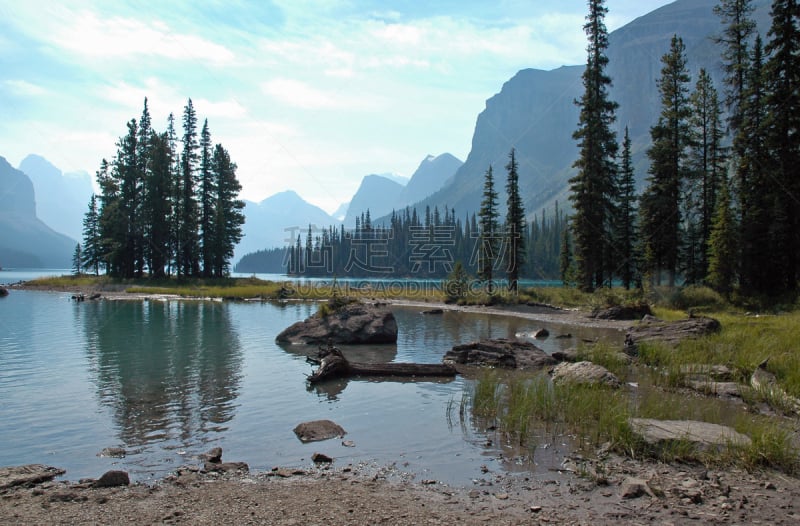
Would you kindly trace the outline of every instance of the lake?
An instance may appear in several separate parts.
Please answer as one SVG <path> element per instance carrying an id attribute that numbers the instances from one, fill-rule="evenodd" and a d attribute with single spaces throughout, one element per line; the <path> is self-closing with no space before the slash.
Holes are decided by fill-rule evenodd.
<path id="1" fill-rule="evenodd" d="M 126 469 L 136 481 L 158 480 L 181 465 L 197 463 L 196 456 L 217 445 L 224 449 L 223 461 L 246 461 L 252 470 L 264 471 L 276 466 L 311 467 L 311 455 L 318 451 L 334 458 L 336 468 L 351 464 L 372 467 L 393 466 L 396 473 L 463 486 L 484 476 L 480 469 L 530 471 L 532 476 L 545 476 L 557 458 L 514 459 L 503 444 L 487 445 L 485 426 L 457 415 L 463 394 L 472 388 L 472 380 L 400 381 L 353 379 L 308 387 L 304 378 L 311 370 L 300 347 L 279 347 L 273 339 L 281 329 L 314 313 L 316 304 L 301 302 L 275 303 L 174 300 L 72 302 L 68 293 L 11 290 L 10 296 L 0 299 L 0 458 L 0 465 L 42 463 L 65 468 L 67 480 L 98 476 L 109 469 Z M 553 334 L 570 332 L 574 338 L 544 340 L 538 344 L 548 352 L 576 345 L 579 338 L 622 339 L 621 332 L 559 326 L 502 316 L 446 312 L 440 316 L 421 316 L 419 308 L 393 307 L 399 328 L 398 344 L 342 349 L 353 360 L 437 363 L 451 346 L 483 337 L 507 337 L 545 327 Z M 342 426 L 355 447 L 345 447 L 340 439 L 302 445 L 291 430 L 302 421 L 329 418 Z M 123 447 L 129 454 L 122 459 L 97 456 L 106 447 Z"/>

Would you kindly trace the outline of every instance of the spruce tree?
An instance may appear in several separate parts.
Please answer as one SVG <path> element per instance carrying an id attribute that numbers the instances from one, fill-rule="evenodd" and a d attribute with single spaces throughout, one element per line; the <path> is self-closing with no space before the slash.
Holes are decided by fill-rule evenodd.
<path id="1" fill-rule="evenodd" d="M 214 229 L 211 237 L 213 250 L 211 252 L 212 270 L 211 274 L 216 277 L 222 277 L 228 275 L 230 268 L 230 260 L 233 256 L 235 246 L 242 239 L 242 226 L 245 220 L 243 212 L 244 202 L 238 199 L 238 195 L 242 188 L 236 177 L 237 165 L 232 161 L 228 151 L 218 143 L 214 148 L 211 166 L 216 186 L 215 185 L 216 198 L 212 208 L 214 216 Z"/>
<path id="2" fill-rule="evenodd" d="M 77 243 L 73 253 L 72 262 L 72 269 L 73 275 L 78 276 L 81 274 L 83 266 L 83 261 L 81 245 Z"/>
<path id="3" fill-rule="evenodd" d="M 771 12 L 772 23 L 768 35 L 770 39 L 765 48 L 767 59 L 764 67 L 768 93 L 766 97 L 767 115 L 766 129 L 767 143 L 774 161 L 770 186 L 776 190 L 773 257 L 777 259 L 776 270 L 777 277 L 770 292 L 789 291 L 793 293 L 797 290 L 800 267 L 800 212 L 798 204 L 800 197 L 800 178 L 797 173 L 800 163 L 800 7 L 797 0 L 773 0 Z"/>
<path id="4" fill-rule="evenodd" d="M 652 147 L 647 152 L 651 162 L 649 171 L 648 184 L 641 201 L 641 233 L 645 250 L 645 267 L 656 285 L 660 285 L 661 273 L 666 271 L 669 287 L 675 287 L 681 241 L 681 188 L 685 178 L 686 149 L 689 139 L 688 118 L 690 114 L 687 84 L 690 80 L 686 67 L 685 48 L 681 38 L 676 35 L 672 39 L 669 52 L 662 57 L 661 77 L 658 81 L 662 110 L 657 124 L 651 128 Z"/>
<path id="5" fill-rule="evenodd" d="M 198 156 L 197 119 L 192 100 L 188 99 L 183 116 L 183 136 L 182 140 L 183 148 L 181 158 L 179 201 L 178 235 L 176 241 L 176 248 L 178 264 L 177 271 L 187 276 L 196 276 L 199 272 L 198 206 L 196 199 L 196 177 Z"/>
<path id="6" fill-rule="evenodd" d="M 606 52 L 608 45 L 608 36 L 604 21 L 607 11 L 602 0 L 589 0 L 589 12 L 584 29 L 588 37 L 587 63 L 583 76 L 584 95 L 575 103 L 581 108 L 578 128 L 572 136 L 579 142 L 579 157 L 574 165 L 578 172 L 570 181 L 570 199 L 573 204 L 572 229 L 574 241 L 574 251 L 578 284 L 583 291 L 591 291 L 606 283 L 612 244 L 612 234 L 610 230 L 615 192 L 616 155 L 618 148 L 615 135 L 611 128 L 614 121 L 617 104 L 609 99 L 608 91 L 612 82 L 605 71 L 609 61 Z"/>
<path id="7" fill-rule="evenodd" d="M 498 229 L 497 193 L 494 188 L 493 170 L 491 164 L 485 173 L 483 197 L 478 215 L 478 246 L 476 250 L 477 258 L 478 278 L 486 283 L 490 295 L 494 294 L 493 271 L 499 248 L 497 243 Z"/>
<path id="8" fill-rule="evenodd" d="M 147 253 L 147 263 L 151 277 L 158 278 L 163 277 L 171 259 L 172 207 L 173 153 L 169 143 L 168 133 L 152 134 L 150 141 L 150 158 L 145 176 L 146 190 L 145 212 L 148 236 Z"/>
<path id="9" fill-rule="evenodd" d="M 737 273 L 736 264 L 738 260 L 737 245 L 738 247 L 737 236 L 738 229 L 736 222 L 727 181 L 724 176 L 720 182 L 719 191 L 709 239 L 708 251 L 709 271 L 707 279 L 709 285 L 728 298 L 733 290 Z"/>
<path id="10" fill-rule="evenodd" d="M 507 174 L 506 192 L 507 196 L 507 211 L 505 223 L 505 236 L 507 241 L 505 253 L 506 267 L 509 291 L 514 295 L 518 294 L 518 284 L 520 271 L 525 263 L 525 242 L 526 224 L 524 208 L 519 188 L 519 180 L 518 165 L 513 147 L 509 154 L 509 161 L 506 166 Z"/>
<path id="11" fill-rule="evenodd" d="M 629 289 L 634 281 L 637 266 L 635 250 L 637 233 L 636 226 L 637 210 L 636 206 L 637 200 L 635 185 L 635 175 L 632 162 L 631 143 L 628 127 L 626 125 L 622 146 L 623 147 L 618 177 L 617 188 L 616 219 L 614 228 L 615 242 L 615 254 L 616 265 L 615 274 L 619 276 L 624 288 Z"/>
<path id="12" fill-rule="evenodd" d="M 203 276 L 211 276 L 214 272 L 214 260 L 213 256 L 214 250 L 214 219 L 215 176 L 212 166 L 212 143 L 207 118 L 204 122 L 200 137 L 200 164 L 199 171 L 200 215 L 199 228 L 202 256 Z"/>
<path id="13" fill-rule="evenodd" d="M 97 196 L 92 194 L 87 211 L 83 220 L 83 243 L 82 262 L 83 268 L 93 271 L 95 275 L 99 275 L 100 265 L 102 257 L 102 249 L 100 233 L 100 221 Z"/>

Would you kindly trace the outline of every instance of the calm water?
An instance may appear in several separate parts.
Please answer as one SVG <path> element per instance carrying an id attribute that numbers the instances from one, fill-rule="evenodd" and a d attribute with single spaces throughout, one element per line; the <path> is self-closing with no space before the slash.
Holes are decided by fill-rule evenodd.
<path id="1" fill-rule="evenodd" d="M 449 381 L 427 382 L 348 380 L 308 388 L 304 377 L 312 371 L 299 347 L 280 348 L 274 341 L 275 335 L 289 324 L 309 316 L 317 307 L 307 303 L 236 303 L 204 301 L 128 301 L 70 302 L 68 294 L 13 290 L 0 304 L 0 465 L 42 463 L 67 468 L 67 480 L 98 476 L 108 469 L 126 469 L 138 480 L 158 479 L 215 445 L 223 447 L 225 461 L 246 461 L 253 470 L 268 470 L 275 466 L 309 467 L 311 454 L 318 451 L 336 458 L 336 466 L 360 463 L 382 467 L 396 461 L 399 470 L 461 486 L 482 475 L 479 467 L 484 463 L 492 469 L 510 468 L 502 448 L 483 447 L 486 440 L 480 425 L 458 420 L 458 404 L 471 382 L 460 377 Z M 437 363 L 451 346 L 481 337 L 502 337 L 547 326 L 553 334 L 571 332 L 575 338 L 621 337 L 620 333 L 554 326 L 505 317 L 449 313 L 439 316 L 422 316 L 417 309 L 395 308 L 400 331 L 397 345 L 343 349 L 355 360 Z M 302 445 L 291 431 L 299 422 L 328 418 L 343 426 L 356 447 L 345 447 L 337 440 Z M 123 447 L 130 453 L 123 460 L 96 456 L 104 447 Z M 540 344 L 548 351 L 577 344 L 575 339 L 549 339 Z"/>

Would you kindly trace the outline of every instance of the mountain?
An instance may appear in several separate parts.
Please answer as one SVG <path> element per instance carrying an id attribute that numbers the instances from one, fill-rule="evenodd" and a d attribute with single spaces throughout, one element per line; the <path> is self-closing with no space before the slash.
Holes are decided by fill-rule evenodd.
<path id="1" fill-rule="evenodd" d="M 340 222 L 344 221 L 350 202 L 345 202 L 340 205 L 331 215 L 336 221 Z"/>
<path id="2" fill-rule="evenodd" d="M 13 168 L 4 157 L 0 157 L 0 267 L 52 268 L 70 268 L 72 255 L 77 242 L 62 234 L 57 233 L 37 218 L 34 187 L 30 179 L 22 172 Z"/>
<path id="3" fill-rule="evenodd" d="M 26 174 L 32 181 L 36 197 L 36 216 L 45 223 L 60 232 L 74 239 L 82 239 L 82 224 L 93 189 L 89 174 L 85 172 L 64 174 L 42 156 L 30 154 L 20 164 L 18 169 Z"/>
<path id="4" fill-rule="evenodd" d="M 389 213 L 396 208 L 396 198 L 401 194 L 405 187 L 396 181 L 381 175 L 372 174 L 364 177 L 358 189 L 351 200 L 344 222 L 345 227 L 350 228 L 355 226 L 356 218 L 369 211 L 371 217 L 376 218 Z"/>
<path id="5" fill-rule="evenodd" d="M 585 65 L 563 67 L 548 71 L 529 69 L 520 71 L 502 86 L 501 91 L 489 99 L 477 119 L 469 155 L 452 179 L 433 195 L 414 204 L 419 209 L 433 205 L 454 207 L 459 215 L 476 212 L 480 204 L 484 175 L 489 165 L 493 166 L 500 203 L 505 203 L 505 167 L 511 147 L 515 148 L 525 209 L 529 217 L 559 202 L 562 208 L 568 206 L 568 180 L 575 172 L 572 166 L 578 155 L 578 146 L 571 136 L 577 127 L 579 112 L 573 101 L 583 95 L 582 76 Z M 609 35 L 609 65 L 607 71 L 613 82 L 609 97 L 618 103 L 616 129 L 621 139 L 625 125 L 629 127 L 632 143 L 633 158 L 640 188 L 645 180 L 648 164 L 646 151 L 650 144 L 649 128 L 656 123 L 660 110 L 656 79 L 660 76 L 662 56 L 668 51 L 671 37 L 676 34 L 683 38 L 692 78 L 689 88 L 693 89 L 698 70 L 703 66 L 713 76 L 718 92 L 723 93 L 720 50 L 710 38 L 722 30 L 720 19 L 712 13 L 719 0 L 677 0 L 633 21 Z M 761 35 L 766 35 L 769 25 L 769 0 L 754 0 L 755 16 Z"/>
<path id="6" fill-rule="evenodd" d="M 360 186 L 350 203 L 344 221 L 345 227 L 355 227 L 355 218 L 369 210 L 371 218 L 375 219 L 406 207 L 426 198 L 441 188 L 456 172 L 462 165 L 461 161 L 449 153 L 445 153 L 435 157 L 430 154 L 422 161 L 412 176 L 404 186 L 399 183 L 397 178 L 390 178 L 385 175 L 369 175 L 364 177 Z"/>
<path id="7" fill-rule="evenodd" d="M 269 197 L 258 203 L 246 201 L 244 211 L 246 219 L 243 229 L 244 236 L 235 249 L 234 261 L 238 261 L 245 254 L 268 248 L 281 247 L 293 244 L 298 234 L 302 233 L 304 239 L 310 223 L 313 227 L 322 228 L 339 223 L 323 210 L 305 201 L 295 191 L 285 191 Z"/>

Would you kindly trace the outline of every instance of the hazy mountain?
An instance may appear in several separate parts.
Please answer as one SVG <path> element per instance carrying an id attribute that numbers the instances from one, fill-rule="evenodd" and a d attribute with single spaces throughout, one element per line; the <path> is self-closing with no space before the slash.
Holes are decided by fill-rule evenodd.
<path id="1" fill-rule="evenodd" d="M 548 71 L 528 69 L 519 72 L 502 86 L 501 91 L 486 102 L 486 107 L 477 118 L 470 154 L 451 180 L 438 192 L 417 204 L 418 209 L 434 205 L 455 207 L 457 214 L 476 212 L 479 207 L 485 171 L 492 164 L 501 202 L 505 203 L 505 167 L 511 147 L 516 148 L 524 206 L 529 216 L 551 207 L 557 199 L 562 207 L 568 206 L 568 180 L 574 173 L 572 166 L 578 154 L 577 144 L 571 137 L 578 124 L 579 112 L 573 101 L 581 96 L 583 89 L 581 78 L 585 65 L 575 65 Z M 693 90 L 699 68 L 705 67 L 714 78 L 718 91 L 722 91 L 719 49 L 710 38 L 722 30 L 719 18 L 712 13 L 719 0 L 677 0 L 635 20 L 610 34 L 608 73 L 612 79 L 611 99 L 619 103 L 616 126 L 620 139 L 625 126 L 629 126 L 638 181 L 642 185 L 648 165 L 645 153 L 650 144 L 649 130 L 656 122 L 660 109 L 656 82 L 662 66 L 660 59 L 668 51 L 671 37 L 676 34 L 682 38 L 686 47 L 689 68 L 693 78 L 690 85 Z M 766 35 L 769 24 L 769 0 L 755 0 L 757 22 L 762 35 Z"/>
<path id="2" fill-rule="evenodd" d="M 454 175 L 463 163 L 458 159 L 447 152 L 438 156 L 429 155 L 422 161 L 401 193 L 399 200 L 402 206 L 413 204 L 431 195 L 442 187 L 450 177 Z"/>
<path id="3" fill-rule="evenodd" d="M 336 221 L 343 222 L 347 212 L 350 202 L 345 202 L 340 205 L 331 215 Z"/>
<path id="4" fill-rule="evenodd" d="M 36 214 L 39 219 L 56 230 L 74 239 L 82 239 L 82 223 L 93 190 L 90 175 L 85 172 L 80 172 L 64 174 L 42 156 L 30 154 L 20 164 L 18 169 L 28 175 L 33 184 L 36 197 Z"/>
<path id="5" fill-rule="evenodd" d="M 339 223 L 323 210 L 305 201 L 295 191 L 285 191 L 269 197 L 258 203 L 246 201 L 244 211 L 246 219 L 243 229 L 244 235 L 242 240 L 237 246 L 235 250 L 234 262 L 239 260 L 244 254 L 267 248 L 281 247 L 294 242 L 298 234 L 302 232 L 304 240 L 310 223 L 313 227 L 322 228 Z"/>
<path id="6" fill-rule="evenodd" d="M 463 163 L 449 153 L 445 153 L 436 157 L 429 155 L 423 160 L 405 186 L 400 185 L 397 178 L 390 178 L 385 175 L 369 175 L 364 177 L 360 186 L 350 203 L 344 221 L 345 227 L 354 227 L 356 217 L 369 210 L 372 219 L 376 219 L 390 213 L 394 210 L 400 210 L 429 196 L 441 188 L 452 177 Z"/>
<path id="7" fill-rule="evenodd" d="M 13 168 L 4 158 L 0 156 L 0 267 L 67 268 L 71 267 L 71 258 L 77 242 L 62 234 L 57 233 L 37 218 L 34 188 L 30 179 L 22 172 Z"/>

